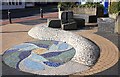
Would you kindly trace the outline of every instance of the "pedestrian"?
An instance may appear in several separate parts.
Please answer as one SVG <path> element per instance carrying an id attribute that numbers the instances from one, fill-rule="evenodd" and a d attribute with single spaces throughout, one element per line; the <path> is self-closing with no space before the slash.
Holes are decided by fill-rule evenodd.
<path id="1" fill-rule="evenodd" d="M 41 18 L 43 18 L 43 9 L 41 7 L 40 10 Z"/>
<path id="2" fill-rule="evenodd" d="M 8 17 L 10 24 L 12 24 L 11 17 L 11 13 L 9 9 L 8 12 Z"/>

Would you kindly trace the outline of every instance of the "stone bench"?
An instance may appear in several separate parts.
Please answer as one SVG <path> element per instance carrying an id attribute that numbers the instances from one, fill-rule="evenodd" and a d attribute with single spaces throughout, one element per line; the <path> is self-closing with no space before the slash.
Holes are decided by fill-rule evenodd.
<path id="1" fill-rule="evenodd" d="M 77 29 L 77 24 L 73 18 L 73 12 L 71 11 L 59 11 L 59 19 L 61 19 L 61 28 L 64 30 L 72 30 Z"/>
<path id="2" fill-rule="evenodd" d="M 48 27 L 57 28 L 61 28 L 61 20 L 59 19 L 47 19 L 47 25 Z"/>
<path id="3" fill-rule="evenodd" d="M 85 19 L 79 18 L 73 18 L 75 21 L 77 25 L 77 28 L 81 28 L 85 27 Z"/>
<path id="4" fill-rule="evenodd" d="M 76 22 L 71 22 L 63 24 L 62 23 L 61 28 L 64 30 L 73 30 L 77 29 L 77 25 Z"/>
<path id="5" fill-rule="evenodd" d="M 96 23 L 97 21 L 97 16 L 95 15 L 81 14 L 74 14 L 74 18 L 80 18 L 85 19 L 85 23 Z"/>

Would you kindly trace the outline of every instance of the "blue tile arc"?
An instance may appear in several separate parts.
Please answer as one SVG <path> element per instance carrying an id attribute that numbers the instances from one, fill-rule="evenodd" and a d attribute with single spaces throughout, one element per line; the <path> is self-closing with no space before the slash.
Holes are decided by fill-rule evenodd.
<path id="1" fill-rule="evenodd" d="M 49 45 L 43 44 L 37 44 L 38 47 L 47 48 L 49 47 Z"/>
<path id="2" fill-rule="evenodd" d="M 10 66 L 11 67 L 16 68 L 17 63 L 20 61 L 20 58 L 18 57 L 21 52 L 15 52 L 9 55 L 5 55 L 7 54 L 3 55 L 3 60 L 5 63 L 6 64 Z"/>
<path id="3" fill-rule="evenodd" d="M 26 58 L 31 54 L 31 49 L 30 51 L 26 51 L 22 52 L 19 54 L 19 58 L 22 60 Z"/>
<path id="4" fill-rule="evenodd" d="M 64 63 L 55 62 L 45 61 L 47 62 L 42 62 L 45 64 L 52 67 L 57 67 L 63 64 Z"/>
<path id="5" fill-rule="evenodd" d="M 29 59 L 30 59 L 37 62 L 45 61 L 49 61 L 47 59 L 41 56 L 34 53 L 31 53 L 30 57 L 29 55 Z"/>
<path id="6" fill-rule="evenodd" d="M 48 52 L 50 53 L 41 54 L 41 56 L 43 56 L 45 58 L 54 57 L 52 56 L 57 56 L 62 53 L 64 52 Z"/>
<path id="7" fill-rule="evenodd" d="M 19 63 L 24 59 L 28 57 L 31 53 L 31 51 L 23 51 L 25 52 L 21 52 L 18 57 L 20 58 L 20 61 L 18 63 L 17 61 L 16 68 L 17 69 L 19 70 Z"/>
<path id="8" fill-rule="evenodd" d="M 31 50 L 39 48 L 39 47 L 33 44 L 29 43 L 22 43 L 22 44 L 14 46 L 13 48 L 20 49 L 22 51 Z"/>
<path id="9" fill-rule="evenodd" d="M 28 68 L 28 69 L 35 70 L 44 70 L 45 68 L 43 64 L 33 61 L 28 58 L 23 61 L 24 66 Z"/>
<path id="10" fill-rule="evenodd" d="M 71 48 L 73 49 L 68 49 L 70 50 L 65 51 L 57 56 L 55 56 L 47 58 L 49 61 L 56 62 L 65 63 L 69 61 L 74 57 L 75 53 L 75 49 Z"/>
<path id="11" fill-rule="evenodd" d="M 6 50 L 3 55 L 6 54 L 13 53 L 19 50 L 20 49 L 8 49 L 10 50 Z"/>

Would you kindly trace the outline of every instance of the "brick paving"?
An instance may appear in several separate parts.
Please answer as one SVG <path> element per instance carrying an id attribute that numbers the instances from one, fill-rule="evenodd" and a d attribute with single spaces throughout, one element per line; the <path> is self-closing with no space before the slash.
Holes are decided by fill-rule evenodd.
<path id="1" fill-rule="evenodd" d="M 81 73 L 72 74 L 75 75 L 92 75 L 105 70 L 113 66 L 118 62 L 119 58 L 119 51 L 117 47 L 110 41 L 105 38 L 102 37 L 96 34 L 93 34 L 98 30 L 87 30 L 89 31 L 85 31 L 75 32 L 78 34 L 90 39 L 91 40 L 97 44 L 100 48 L 101 52 L 100 57 L 98 61 L 95 65 L 96 66 L 94 66 L 89 70 L 85 71 Z M 117 74 L 118 76 L 118 72 L 117 70 Z"/>
<path id="2" fill-rule="evenodd" d="M 0 49 L 1 50 L 0 53 L 1 53 L 7 49 L 12 47 L 13 46 L 23 42 L 28 41 L 35 40 L 33 38 L 29 37 L 27 33 L 33 26 L 29 26 L 18 24 L 7 24 L 9 25 L 0 26 L 0 29 L 2 29 L 2 31 L 0 31 L 0 36 L 1 34 L 0 39 L 1 41 L 2 39 Z"/>

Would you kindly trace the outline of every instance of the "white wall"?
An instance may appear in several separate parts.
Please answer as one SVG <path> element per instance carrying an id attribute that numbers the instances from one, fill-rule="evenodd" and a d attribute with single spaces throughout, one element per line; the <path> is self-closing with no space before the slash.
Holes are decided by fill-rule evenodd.
<path id="1" fill-rule="evenodd" d="M 2 10 L 12 9 L 25 8 L 25 7 L 24 3 L 23 5 L 2 5 Z M 1 9 L 0 8 L 0 10 L 1 10 Z"/>
<path id="2" fill-rule="evenodd" d="M 25 8 L 25 0 L 3 0 L 3 1 L 2 0 L 0 6 L 1 7 L 0 10 L 7 10 L 7 9 L 18 9 L 18 8 Z M 5 4 L 4 2 L 6 2 Z M 14 4 L 12 4 L 14 2 Z M 21 4 L 19 2 L 21 2 Z M 3 1 L 4 1 L 4 2 Z M 3 4 L 2 4 L 3 3 Z M 9 4 L 10 3 L 10 4 Z"/>

